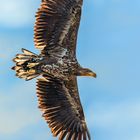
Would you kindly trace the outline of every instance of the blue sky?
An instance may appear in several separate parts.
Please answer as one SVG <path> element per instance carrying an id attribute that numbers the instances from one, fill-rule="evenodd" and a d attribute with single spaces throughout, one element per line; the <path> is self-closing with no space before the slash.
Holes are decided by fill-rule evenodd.
<path id="1" fill-rule="evenodd" d="M 78 37 L 77 52 L 77 57 L 79 61 L 84 67 L 88 67 L 97 72 L 97 79 L 87 78 L 78 78 L 78 82 L 81 100 L 84 108 L 87 123 L 92 137 L 96 140 L 104 139 L 105 140 L 139 140 L 140 138 L 140 68 L 140 4 L 140 0 L 84 0 L 84 4 L 80 29 Z M 11 60 L 16 53 L 20 52 L 20 48 L 26 48 L 34 52 L 38 53 L 33 44 L 33 28 L 35 11 L 39 6 L 41 0 L 12 0 L 8 1 L 0 0 L 0 70 L 0 85 L 1 89 L 0 94 L 0 140 L 45 140 L 43 139 L 51 140 L 55 140 L 58 138 L 53 138 L 47 125 L 41 116 L 41 113 L 37 107 L 37 100 L 35 88 L 35 80 L 27 82 L 23 80 L 16 78 L 10 68 L 13 64 Z"/>

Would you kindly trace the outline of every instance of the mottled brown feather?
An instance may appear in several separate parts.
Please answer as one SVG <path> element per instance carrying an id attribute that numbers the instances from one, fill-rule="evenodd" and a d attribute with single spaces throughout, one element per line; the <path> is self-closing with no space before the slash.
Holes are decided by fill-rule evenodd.
<path id="1" fill-rule="evenodd" d="M 70 81 L 65 81 L 55 78 L 49 77 L 44 75 L 44 78 L 38 79 L 37 84 L 37 95 L 39 103 L 39 107 L 43 112 L 43 116 L 48 123 L 49 127 L 50 127 L 53 134 L 55 136 L 59 135 L 59 139 L 62 140 L 66 137 L 67 140 L 76 139 L 82 140 L 82 134 L 84 138 L 84 139 L 91 140 L 86 135 L 87 132 L 88 134 L 88 130 L 86 125 L 82 107 L 80 101 L 78 93 L 77 86 L 75 89 L 77 90 L 73 90 L 72 85 L 77 82 L 76 81 L 76 77 L 70 77 Z"/>
<path id="2" fill-rule="evenodd" d="M 77 38 L 77 34 L 79 26 L 80 21 L 81 13 L 82 0 L 77 1 L 75 0 L 43 0 L 41 5 L 36 14 L 36 20 L 34 28 L 34 40 L 36 48 L 41 49 L 43 54 L 48 55 L 48 54 L 52 55 L 52 51 L 55 53 L 57 47 L 60 48 L 60 47 L 65 48 L 69 50 L 70 55 L 75 55 L 76 43 Z M 51 53 L 49 53 L 49 50 L 51 50 Z"/>

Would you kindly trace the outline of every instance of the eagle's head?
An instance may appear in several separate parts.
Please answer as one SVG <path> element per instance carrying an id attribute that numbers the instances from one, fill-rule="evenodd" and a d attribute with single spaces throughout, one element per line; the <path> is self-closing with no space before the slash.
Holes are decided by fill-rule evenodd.
<path id="1" fill-rule="evenodd" d="M 96 73 L 91 70 L 87 68 L 83 68 L 81 67 L 77 69 L 77 71 L 76 75 L 79 76 L 88 76 L 95 77 L 95 79 L 97 75 L 96 74 Z"/>

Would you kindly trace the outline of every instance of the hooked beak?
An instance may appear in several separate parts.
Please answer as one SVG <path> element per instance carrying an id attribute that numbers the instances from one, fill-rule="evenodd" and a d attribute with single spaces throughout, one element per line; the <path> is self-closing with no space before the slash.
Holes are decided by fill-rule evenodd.
<path id="1" fill-rule="evenodd" d="M 92 72 L 89 72 L 89 74 L 88 72 L 86 76 L 90 76 L 96 78 L 97 77 L 96 73 Z"/>
<path id="2" fill-rule="evenodd" d="M 87 68 L 82 68 L 78 69 L 78 70 L 76 74 L 76 76 L 88 76 L 96 78 L 96 73 L 91 70 Z"/>

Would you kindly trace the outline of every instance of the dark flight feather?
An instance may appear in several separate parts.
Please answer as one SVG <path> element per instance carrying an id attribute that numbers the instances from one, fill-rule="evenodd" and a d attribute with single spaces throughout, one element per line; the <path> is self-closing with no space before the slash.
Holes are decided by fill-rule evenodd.
<path id="1" fill-rule="evenodd" d="M 44 76 L 44 78 L 38 79 L 37 84 L 37 93 L 39 104 L 39 108 L 44 112 L 43 116 L 48 123 L 51 129 L 54 136 L 60 135 L 58 139 L 62 140 L 65 138 L 64 137 L 68 140 L 75 136 L 77 137 L 73 139 L 77 139 L 82 140 L 82 134 L 84 138 L 84 140 L 91 140 L 89 136 L 85 134 L 89 132 L 86 125 L 82 107 L 80 103 L 80 101 L 77 89 L 76 91 L 71 88 L 71 82 L 76 83 L 76 78 L 74 77 L 70 79 L 72 80 L 66 82 L 56 78 L 53 78 Z M 78 95 L 75 98 L 74 95 Z M 74 99 L 79 99 L 77 103 L 77 100 Z M 66 87 L 70 86 L 69 87 L 69 88 Z"/>
<path id="2" fill-rule="evenodd" d="M 71 56 L 75 55 L 76 44 L 77 38 L 77 34 L 79 26 L 81 14 L 81 11 L 82 1 L 70 0 L 43 0 L 41 5 L 36 14 L 36 20 L 34 30 L 34 40 L 36 48 L 41 49 L 43 54 L 48 54 L 52 55 L 52 51 L 54 53 L 61 50 L 60 48 L 64 48 L 69 49 L 69 52 Z M 50 53 L 49 51 L 50 49 Z"/>

